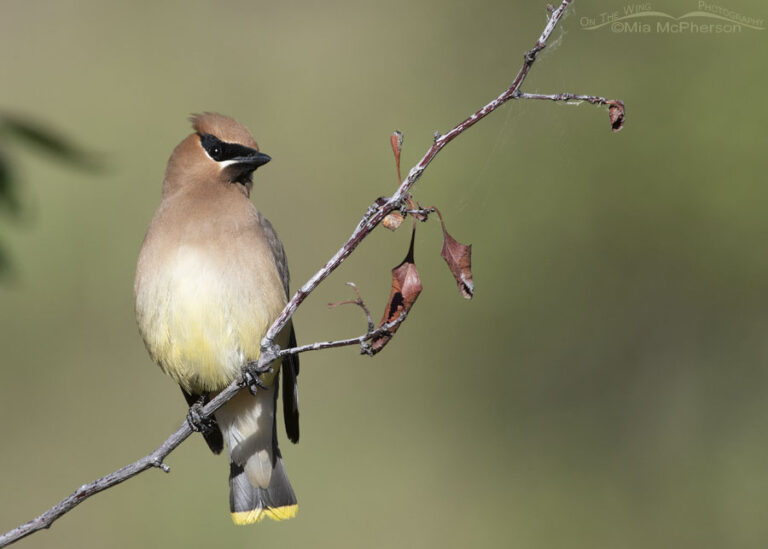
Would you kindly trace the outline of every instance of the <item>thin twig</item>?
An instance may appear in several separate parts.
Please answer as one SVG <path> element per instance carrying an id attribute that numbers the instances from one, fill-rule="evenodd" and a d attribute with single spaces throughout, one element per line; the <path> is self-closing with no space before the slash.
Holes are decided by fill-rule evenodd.
<path id="1" fill-rule="evenodd" d="M 401 213 L 410 214 L 417 216 L 423 216 L 425 217 L 429 214 L 434 213 L 436 209 L 433 207 L 428 208 L 412 209 L 407 209 L 401 210 Z"/>
<path id="2" fill-rule="evenodd" d="M 374 332 L 375 326 L 370 311 L 366 305 L 357 286 L 352 282 L 347 282 L 347 285 L 353 288 L 357 296 L 357 300 L 348 300 L 335 303 L 330 303 L 328 306 L 332 308 L 347 304 L 354 304 L 360 307 L 363 311 L 366 317 L 368 329 L 368 333 Z"/>
<path id="3" fill-rule="evenodd" d="M 568 93 L 550 94 L 525 93 L 521 92 L 515 95 L 515 99 L 522 99 L 545 100 L 564 102 L 581 102 L 583 101 L 598 105 L 609 105 L 611 100 L 601 97 Z"/>
<path id="4" fill-rule="evenodd" d="M 398 317 L 391 321 L 384 324 L 376 329 L 369 330 L 366 334 L 356 337 L 340 340 L 318 342 L 286 349 L 282 349 L 276 353 L 278 358 L 288 355 L 306 352 L 353 345 L 358 344 L 361 346 L 361 354 L 368 354 L 368 347 L 366 342 L 376 337 L 390 334 L 393 328 L 395 328 L 405 320 L 407 314 L 404 310 Z"/>
<path id="5" fill-rule="evenodd" d="M 271 326 L 262 341 L 262 352 L 257 364 L 261 367 L 266 367 L 278 358 L 287 354 L 359 343 L 363 345 L 370 337 L 392 328 L 397 323 L 402 322 L 402 317 L 376 330 L 358 338 L 319 343 L 281 350 L 274 344 L 274 340 L 307 296 L 347 258 L 367 235 L 371 233 L 390 212 L 401 209 L 409 197 L 409 192 L 438 153 L 450 142 L 509 100 L 524 97 L 519 91 L 539 53 L 544 49 L 551 35 L 572 0 L 562 0 L 558 8 L 551 10 L 547 24 L 533 47 L 524 56 L 522 65 L 510 87 L 490 102 L 445 134 L 435 133 L 433 144 L 413 168 L 391 197 L 370 207 L 346 242 L 330 260 L 297 291 Z M 153 452 L 122 468 L 90 483 L 83 485 L 70 495 L 36 518 L 0 535 L 0 547 L 4 547 L 37 531 L 51 526 L 53 522 L 91 496 L 122 482 L 150 468 L 157 467 L 167 472 L 170 468 L 162 462 L 170 453 L 193 433 L 186 419 L 179 428 Z M 200 418 L 207 418 L 237 393 L 246 383 L 242 374 L 200 410 Z"/>

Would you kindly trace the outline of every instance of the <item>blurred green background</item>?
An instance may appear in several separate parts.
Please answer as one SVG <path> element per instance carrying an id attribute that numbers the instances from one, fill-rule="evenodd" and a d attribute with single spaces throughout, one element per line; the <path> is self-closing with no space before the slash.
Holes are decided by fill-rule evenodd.
<path id="1" fill-rule="evenodd" d="M 441 243 L 438 220 L 418 227 L 416 257 L 425 289 L 403 329 L 384 352 L 371 360 L 350 349 L 303 355 L 301 377 L 302 441 L 281 446 L 301 506 L 297 520 L 237 528 L 228 519 L 226 459 L 212 456 L 197 436 L 169 456 L 170 476 L 153 470 L 88 501 L 47 530 L 22 541 L 17 547 L 523 547 L 530 548 L 765 547 L 768 503 L 768 253 L 768 191 L 764 185 L 768 30 L 705 35 L 582 30 L 580 19 L 626 8 L 627 3 L 577 1 L 535 66 L 524 91 L 592 93 L 627 102 L 625 131 L 611 134 L 606 109 L 539 102 L 511 102 L 447 147 L 414 189 L 419 202 L 439 205 L 455 238 L 473 245 L 476 298 L 463 301 L 439 255 Z M 445 131 L 507 87 L 545 23 L 545 2 L 481 0 L 286 2 L 126 2 L 5 0 L 0 6 L 0 111 L 39 122 L 99 159 L 101 170 L 85 170 L 9 138 L 0 144 L 15 173 L 21 210 L 0 215 L 0 242 L 11 265 L 0 285 L 1 531 L 32 518 L 81 485 L 149 452 L 180 424 L 186 412 L 181 393 L 149 360 L 134 323 L 131 290 L 137 252 L 159 198 L 164 166 L 173 147 L 190 132 L 188 114 L 208 110 L 230 114 L 248 126 L 274 162 L 258 172 L 252 200 L 275 223 L 290 256 L 294 286 L 303 283 L 338 248 L 374 198 L 392 191 L 396 182 L 388 135 L 397 128 L 405 133 L 404 170 L 413 165 L 430 144 L 434 130 Z M 393 234 L 380 229 L 307 301 L 295 318 L 302 343 L 361 334 L 365 322 L 356 307 L 327 310 L 326 304 L 353 296 L 345 281 L 356 281 L 378 320 L 389 293 L 390 269 L 405 256 L 408 228 Z M 764 1 L 723 0 L 722 6 L 750 17 L 768 19 Z M 663 10 L 676 16 L 699 8 L 695 1 L 664 2 Z"/>

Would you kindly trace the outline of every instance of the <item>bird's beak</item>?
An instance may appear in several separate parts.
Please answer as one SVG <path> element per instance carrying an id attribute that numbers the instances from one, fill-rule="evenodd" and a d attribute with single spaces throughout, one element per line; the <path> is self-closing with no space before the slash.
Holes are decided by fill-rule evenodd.
<path id="1" fill-rule="evenodd" d="M 236 157 L 231 159 L 232 164 L 249 168 L 250 170 L 254 170 L 259 167 L 267 163 L 271 160 L 271 157 L 255 150 L 254 152 L 245 156 Z"/>

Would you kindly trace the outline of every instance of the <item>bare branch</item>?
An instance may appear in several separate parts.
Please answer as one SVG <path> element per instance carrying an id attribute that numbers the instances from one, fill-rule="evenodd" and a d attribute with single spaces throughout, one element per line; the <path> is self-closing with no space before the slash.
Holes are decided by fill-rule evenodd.
<path id="1" fill-rule="evenodd" d="M 368 329 L 368 333 L 373 332 L 375 326 L 370 311 L 363 300 L 359 290 L 353 282 L 347 282 L 347 285 L 353 288 L 353 289 L 357 295 L 357 300 L 350 300 L 334 303 L 327 305 L 331 308 L 346 304 L 354 304 L 359 306 L 363 311 L 366 316 Z"/>
<path id="2" fill-rule="evenodd" d="M 430 213 L 434 213 L 437 209 L 433 207 L 428 208 L 406 209 L 402 211 L 407 214 L 411 214 L 415 216 L 426 218 Z"/>
<path id="3" fill-rule="evenodd" d="M 522 93 L 516 94 L 515 99 L 547 100 L 563 102 L 587 102 L 598 105 L 606 105 L 610 104 L 612 100 L 601 97 L 568 93 L 550 94 Z"/>
<path id="4" fill-rule="evenodd" d="M 282 349 L 276 353 L 278 358 L 288 355 L 301 353 L 311 351 L 348 346 L 359 344 L 361 347 L 361 354 L 371 354 L 367 342 L 373 338 L 389 334 L 400 324 L 405 320 L 407 314 L 404 310 L 399 316 L 392 321 L 384 324 L 378 328 L 369 330 L 366 334 L 356 337 L 340 340 L 320 342 L 299 346 L 292 348 Z"/>
<path id="5" fill-rule="evenodd" d="M 619 100 L 610 100 L 603 97 L 567 93 L 551 94 L 524 93 L 519 92 L 515 95 L 515 99 L 522 99 L 545 100 L 564 102 L 581 102 L 585 101 L 597 105 L 604 105 L 609 107 L 609 115 L 612 131 L 617 132 L 623 128 L 625 117 L 625 107 L 623 102 Z"/>
<path id="6" fill-rule="evenodd" d="M 510 99 L 547 99 L 561 101 L 581 100 L 606 104 L 611 104 L 606 100 L 592 96 L 523 94 L 520 89 L 538 55 L 545 47 L 551 35 L 572 0 L 562 0 L 557 10 L 548 5 L 549 20 L 534 46 L 523 56 L 523 63 L 509 88 L 445 134 L 435 133 L 434 142 L 421 159 L 411 170 L 392 196 L 376 202 L 369 208 L 346 242 L 326 264 L 319 270 L 297 291 L 271 326 L 262 341 L 262 353 L 256 365 L 263 367 L 286 355 L 315 350 L 359 344 L 365 353 L 369 339 L 386 334 L 404 320 L 404 314 L 373 331 L 368 312 L 369 330 L 364 336 L 342 340 L 322 342 L 281 350 L 274 343 L 275 338 L 308 295 L 343 262 L 391 211 L 402 210 L 407 213 L 426 215 L 434 210 L 414 207 L 409 192 L 433 159 L 446 145 Z M 6 546 L 44 528 L 48 528 L 60 517 L 90 497 L 151 468 L 159 468 L 166 472 L 171 470 L 163 461 L 170 453 L 193 433 L 186 419 L 178 429 L 153 452 L 118 470 L 84 485 L 36 518 L 0 536 L 0 547 Z M 246 385 L 242 374 L 200 410 L 200 418 L 208 418 Z"/>

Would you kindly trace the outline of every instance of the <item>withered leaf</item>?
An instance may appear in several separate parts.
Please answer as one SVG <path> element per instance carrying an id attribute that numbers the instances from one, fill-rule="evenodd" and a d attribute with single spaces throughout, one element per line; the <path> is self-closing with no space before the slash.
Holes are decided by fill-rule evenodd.
<path id="1" fill-rule="evenodd" d="M 408 253 L 405 258 L 399 265 L 392 269 L 392 282 L 391 293 L 383 316 L 378 326 L 379 328 L 385 324 L 398 320 L 402 314 L 407 314 L 410 310 L 423 288 L 414 262 L 414 245 L 415 229 L 414 227 Z M 401 324 L 395 324 L 388 333 L 377 336 L 372 339 L 370 348 L 371 354 L 377 354 L 390 340 Z"/>
<path id="2" fill-rule="evenodd" d="M 399 182 L 402 183 L 402 179 L 400 163 L 400 158 L 404 137 L 403 133 L 397 130 L 390 136 L 390 142 L 395 158 L 398 177 Z"/>
<path id="3" fill-rule="evenodd" d="M 382 221 L 382 225 L 389 230 L 394 231 L 398 229 L 402 223 L 404 219 L 403 215 L 399 212 L 395 211 L 387 215 Z"/>
<path id="4" fill-rule="evenodd" d="M 471 269 L 471 245 L 467 246 L 455 240 L 447 231 L 441 215 L 440 215 L 444 238 L 441 256 L 446 262 L 457 283 L 458 289 L 464 298 L 469 299 L 473 298 L 474 288 Z"/>
<path id="5" fill-rule="evenodd" d="M 625 117 L 625 108 L 623 102 L 619 100 L 612 100 L 605 103 L 609 105 L 609 115 L 612 131 L 617 132 L 623 128 Z"/>
<path id="6" fill-rule="evenodd" d="M 410 214 L 418 221 L 423 222 L 427 221 L 428 217 L 425 212 L 423 213 L 424 208 L 422 208 L 420 204 L 414 203 L 411 196 L 409 194 L 408 198 L 410 210 L 415 210 L 415 212 Z"/>

